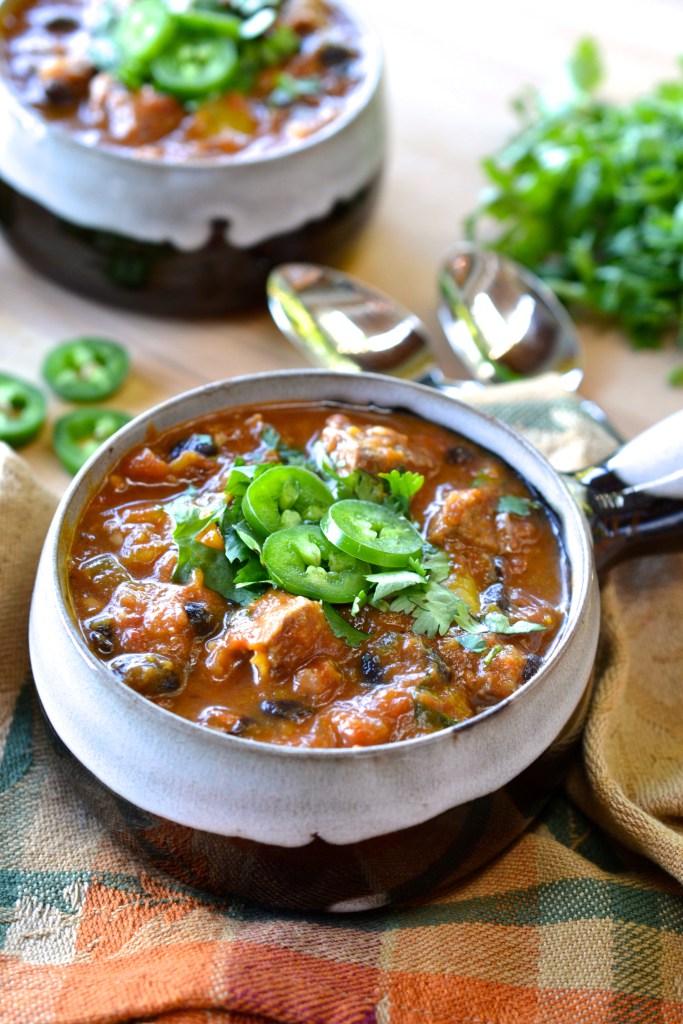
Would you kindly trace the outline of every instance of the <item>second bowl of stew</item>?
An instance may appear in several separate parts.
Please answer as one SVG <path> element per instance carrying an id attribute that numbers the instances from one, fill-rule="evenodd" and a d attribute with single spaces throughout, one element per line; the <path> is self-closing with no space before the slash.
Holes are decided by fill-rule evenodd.
<path id="1" fill-rule="evenodd" d="M 39 272 L 94 299 L 148 313 L 190 316 L 221 314 L 265 301 L 264 281 L 273 264 L 294 258 L 331 263 L 341 259 L 367 220 L 378 193 L 385 148 L 381 53 L 377 35 L 345 0 L 192 0 L 178 5 L 162 0 L 127 0 L 106 5 L 97 0 L 0 0 L 0 225 L 10 245 Z"/>
<path id="2" fill-rule="evenodd" d="M 186 883 L 283 907 L 353 911 L 414 899 L 450 883 L 495 855 L 534 818 L 564 768 L 585 714 L 600 619 L 591 540 L 586 521 L 564 483 L 539 454 L 515 433 L 468 406 L 419 386 L 384 378 L 305 371 L 237 379 L 190 392 L 138 418 L 89 462 L 59 507 L 41 561 L 31 620 L 32 661 L 39 694 L 56 746 L 112 829 Z"/>

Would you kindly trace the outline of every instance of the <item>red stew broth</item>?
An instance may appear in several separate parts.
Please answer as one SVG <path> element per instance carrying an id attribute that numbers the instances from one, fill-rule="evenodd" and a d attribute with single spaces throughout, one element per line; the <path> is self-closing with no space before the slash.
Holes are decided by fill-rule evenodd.
<path id="1" fill-rule="evenodd" d="M 117 676 L 163 708 L 208 727 L 245 738 L 279 744 L 332 747 L 381 744 L 422 735 L 463 720 L 508 697 L 535 674 L 556 639 L 563 620 L 567 589 L 563 555 L 552 515 L 536 500 L 526 516 L 496 510 L 502 496 L 535 499 L 518 474 L 495 456 L 449 430 L 407 414 L 285 402 L 274 407 L 238 408 L 161 433 L 125 455 L 90 501 L 76 529 L 67 564 L 72 610 L 89 647 L 105 663 L 133 654 L 149 669 Z M 455 625 L 435 637 L 415 633 L 411 614 L 366 606 L 352 618 L 349 606 L 336 605 L 338 612 L 370 637 L 354 648 L 331 632 L 320 603 L 271 587 L 247 608 L 240 608 L 206 586 L 199 570 L 184 584 L 172 582 L 178 555 L 164 504 L 194 487 L 198 504 L 220 496 L 237 457 L 248 463 L 280 460 L 271 445 L 273 429 L 290 448 L 307 450 L 321 438 L 342 476 L 358 467 L 373 474 L 398 468 L 424 473 L 425 483 L 411 501 L 410 514 L 428 540 L 448 554 L 451 575 L 442 584 L 464 598 L 476 616 L 491 610 L 545 626 L 544 631 L 505 635 L 485 633 L 486 652 L 469 651 L 458 641 L 464 631 Z M 220 550 L 222 535 L 211 527 L 200 539 Z M 210 434 L 213 446 L 195 439 Z"/>
<path id="2" fill-rule="evenodd" d="M 23 103 L 38 110 L 47 119 L 59 123 L 83 143 L 125 148 L 143 158 L 160 158 L 178 162 L 222 156 L 247 151 L 256 153 L 295 146 L 341 116 L 352 93 L 358 88 L 366 76 L 366 57 L 357 26 L 332 2 L 325 0 L 285 0 L 276 24 L 292 26 L 302 37 L 300 52 L 261 72 L 248 92 L 229 90 L 200 102 L 189 111 L 176 98 L 147 85 L 132 91 L 107 72 L 96 70 L 89 53 L 89 35 L 102 7 L 101 0 L 21 0 L 5 6 L 0 22 L 0 63 Z M 318 82 L 317 91 L 294 90 L 290 101 L 278 106 L 271 98 L 280 75 L 296 82 Z"/>

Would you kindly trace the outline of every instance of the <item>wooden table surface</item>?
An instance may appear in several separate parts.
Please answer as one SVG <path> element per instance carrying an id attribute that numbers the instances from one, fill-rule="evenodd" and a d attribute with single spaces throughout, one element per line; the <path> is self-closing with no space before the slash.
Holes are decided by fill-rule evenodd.
<path id="1" fill-rule="evenodd" d="M 620 5 L 584 0 L 558 5 L 542 0 L 484 0 L 467 4 L 453 0 L 423 0 L 417 5 L 388 0 L 363 0 L 363 7 L 382 35 L 386 55 L 390 153 L 380 205 L 345 268 L 402 300 L 433 329 L 444 369 L 456 374 L 459 366 L 447 349 L 436 318 L 436 270 L 443 254 L 462 234 L 462 219 L 474 206 L 483 181 L 480 158 L 500 146 L 516 126 L 509 101 L 524 85 L 549 83 L 579 38 L 590 33 L 601 45 L 609 75 L 606 89 L 612 97 L 624 100 L 648 89 L 658 80 L 675 77 L 683 39 L 683 8 L 678 0 L 636 0 Z M 128 345 L 134 369 L 124 389 L 109 404 L 135 413 L 188 387 L 236 374 L 305 365 L 302 359 L 276 330 L 266 311 L 202 322 L 160 320 L 126 313 L 84 300 L 37 276 L 0 241 L 0 368 L 38 381 L 45 352 L 58 341 L 83 333 L 114 337 Z M 635 352 L 619 332 L 599 332 L 580 324 L 585 350 L 585 376 L 581 392 L 601 405 L 621 433 L 628 437 L 683 405 L 683 392 L 666 385 L 668 371 L 683 361 L 681 350 Z M 22 452 L 46 483 L 59 492 L 69 481 L 50 451 L 49 430 Z M 60 412 L 59 402 L 51 400 L 50 420 Z"/>

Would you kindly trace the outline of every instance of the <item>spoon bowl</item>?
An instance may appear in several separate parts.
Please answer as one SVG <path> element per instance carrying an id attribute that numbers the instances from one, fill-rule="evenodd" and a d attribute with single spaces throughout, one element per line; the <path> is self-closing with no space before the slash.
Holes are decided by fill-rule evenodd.
<path id="1" fill-rule="evenodd" d="M 277 267 L 270 273 L 267 283 L 268 302 L 271 316 L 282 333 L 317 367 L 345 372 L 376 372 L 434 384 L 440 373 L 430 350 L 431 342 L 428 330 L 417 316 L 381 292 L 342 272 L 322 265 L 303 263 L 287 263 Z M 434 380 L 424 380 L 434 375 Z"/>
<path id="2" fill-rule="evenodd" d="M 439 273 L 441 299 L 439 318 L 450 345 L 472 377 L 484 385 L 528 378 L 551 372 L 557 373 L 567 391 L 577 390 L 582 378 L 580 343 L 572 319 L 549 287 L 531 271 L 510 258 L 467 242 L 459 242 L 451 249 L 443 261 Z"/>

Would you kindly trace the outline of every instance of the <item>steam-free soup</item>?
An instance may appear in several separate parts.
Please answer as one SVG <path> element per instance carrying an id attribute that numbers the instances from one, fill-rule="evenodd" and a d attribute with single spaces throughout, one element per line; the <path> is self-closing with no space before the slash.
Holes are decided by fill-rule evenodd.
<path id="1" fill-rule="evenodd" d="M 106 2 L 102 0 L 19 0 L 5 5 L 0 21 L 0 60 L 21 101 L 65 128 L 83 143 L 126 148 L 139 157 L 186 161 L 246 152 L 256 153 L 298 145 L 341 116 L 366 75 L 366 55 L 358 26 L 331 0 L 139 0 Z"/>
<path id="2" fill-rule="evenodd" d="M 550 511 L 506 463 L 461 436 L 407 413 L 296 403 L 234 409 L 161 433 L 122 458 L 86 509 L 74 535 L 67 568 L 72 605 L 86 643 L 117 678 L 163 708 L 209 728 L 253 740 L 302 746 L 349 747 L 388 743 L 427 734 L 470 718 L 511 695 L 538 671 L 562 628 L 567 586 L 560 543 Z"/>

